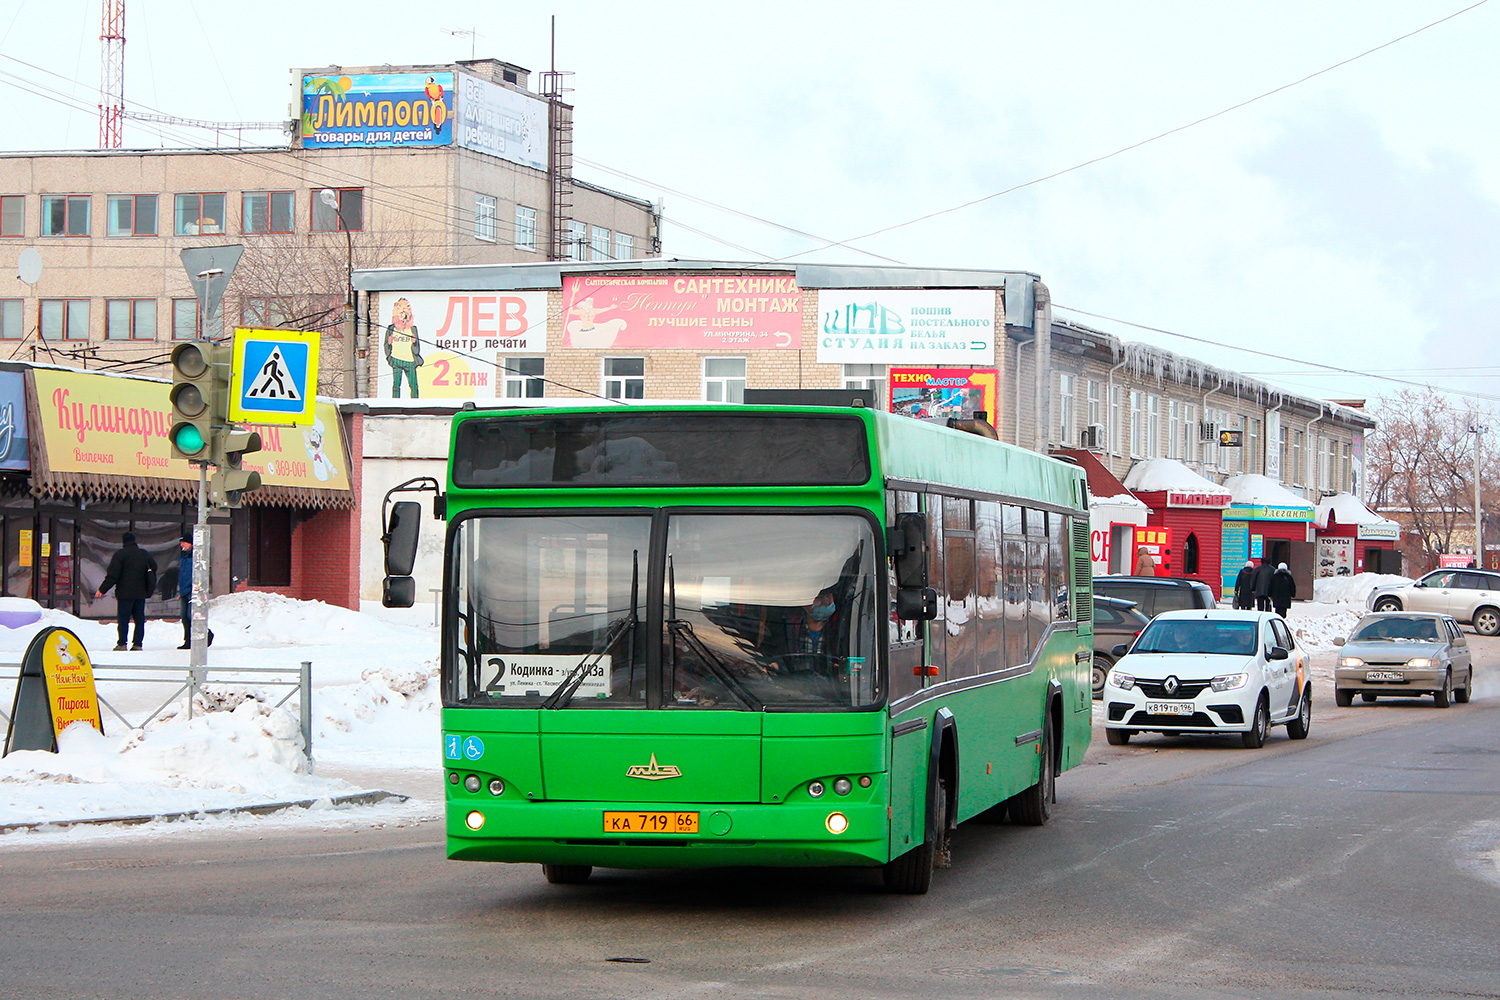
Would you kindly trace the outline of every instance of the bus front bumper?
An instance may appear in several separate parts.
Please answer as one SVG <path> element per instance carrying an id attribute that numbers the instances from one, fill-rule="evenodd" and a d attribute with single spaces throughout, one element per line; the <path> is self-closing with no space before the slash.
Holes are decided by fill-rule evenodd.
<path id="1" fill-rule="evenodd" d="M 874 866 L 887 862 L 890 852 L 887 810 L 883 804 L 835 799 L 832 795 L 816 803 L 702 805 L 617 802 L 498 802 L 451 800 L 446 807 L 447 856 L 456 860 L 577 864 L 616 868 L 680 868 L 734 866 Z M 624 833 L 607 831 L 605 813 L 697 813 L 697 833 Z"/>

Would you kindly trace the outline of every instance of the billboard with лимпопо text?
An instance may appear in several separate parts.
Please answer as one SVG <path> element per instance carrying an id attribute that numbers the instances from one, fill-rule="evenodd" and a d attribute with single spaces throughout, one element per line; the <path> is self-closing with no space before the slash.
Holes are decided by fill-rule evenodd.
<path id="1" fill-rule="evenodd" d="M 331 76 L 305 75 L 302 81 L 301 141 L 304 148 L 330 148 L 452 145 L 453 138 L 454 74 L 393 73 Z"/>

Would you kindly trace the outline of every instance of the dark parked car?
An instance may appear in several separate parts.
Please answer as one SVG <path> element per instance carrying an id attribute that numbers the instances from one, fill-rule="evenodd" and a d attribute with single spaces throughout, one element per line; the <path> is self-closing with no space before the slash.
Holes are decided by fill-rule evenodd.
<path id="1" fill-rule="evenodd" d="M 1102 697 L 1106 676 L 1116 660 L 1111 650 L 1118 644 L 1130 645 L 1149 622 L 1149 618 L 1138 611 L 1134 602 L 1095 594 L 1093 599 L 1094 617 L 1094 649 L 1092 663 L 1092 682 L 1094 699 Z"/>
<path id="2" fill-rule="evenodd" d="M 1122 576 L 1099 576 L 1093 580 L 1095 594 L 1132 601 L 1140 612 L 1150 618 L 1167 611 L 1202 609 L 1213 609 L 1218 606 L 1212 590 L 1201 581 L 1181 578 Z"/>

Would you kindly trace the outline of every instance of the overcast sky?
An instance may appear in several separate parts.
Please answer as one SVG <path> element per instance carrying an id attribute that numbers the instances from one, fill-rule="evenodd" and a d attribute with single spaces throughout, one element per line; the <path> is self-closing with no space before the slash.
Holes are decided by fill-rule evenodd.
<path id="1" fill-rule="evenodd" d="M 982 198 L 1114 152 L 1292 83 L 1462 10 L 1474 0 L 1181 2 L 755 2 L 488 2 L 320 4 L 267 0 L 250 5 L 188 0 L 127 0 L 126 101 L 139 109 L 212 120 L 261 121 L 285 118 L 294 95 L 290 67 L 444 62 L 469 57 L 471 40 L 443 29 L 478 29 L 475 51 L 540 71 L 549 65 L 549 15 L 557 13 L 557 68 L 572 71 L 577 176 L 666 204 L 666 255 L 735 260 L 804 259 L 1036 271 L 1051 288 L 1058 315 L 1240 370 L 1313 396 L 1378 396 L 1400 387 L 1374 378 L 1308 376 L 1304 367 L 1086 317 L 1064 307 L 1307 360 L 1500 396 L 1500 292 L 1495 273 L 1500 235 L 1500 3 L 1486 3 L 1388 47 L 1206 122 L 1046 181 L 840 248 L 809 251 Z M 98 116 L 22 91 L 21 79 L 96 105 L 100 57 L 99 0 L 7 0 L 0 4 L 0 144 L 9 149 L 93 148 Z M 706 201 L 824 238 L 815 241 L 701 203 Z M 127 124 L 127 146 L 161 146 L 161 137 Z"/>

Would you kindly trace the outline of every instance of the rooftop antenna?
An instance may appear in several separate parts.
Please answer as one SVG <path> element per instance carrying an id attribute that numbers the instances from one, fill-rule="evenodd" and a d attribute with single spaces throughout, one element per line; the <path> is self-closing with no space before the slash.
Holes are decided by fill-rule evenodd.
<path id="1" fill-rule="evenodd" d="M 471 42 L 471 61 L 475 59 L 475 46 L 477 38 L 482 36 L 477 32 L 477 28 L 472 29 L 441 29 L 443 32 L 456 37 L 469 37 Z"/>
<path id="2" fill-rule="evenodd" d="M 124 44 L 125 0 L 101 0 L 101 76 L 99 114 L 99 148 L 113 149 L 122 147 L 122 129 L 124 114 Z"/>

